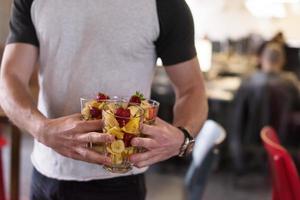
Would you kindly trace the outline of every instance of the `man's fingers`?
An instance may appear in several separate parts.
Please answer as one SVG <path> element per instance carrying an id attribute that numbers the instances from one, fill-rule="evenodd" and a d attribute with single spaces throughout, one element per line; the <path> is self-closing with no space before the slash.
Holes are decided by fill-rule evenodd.
<path id="1" fill-rule="evenodd" d="M 101 120 L 90 120 L 88 121 L 82 121 L 78 122 L 77 126 L 75 127 L 77 128 L 82 132 L 89 132 L 98 131 L 102 130 L 103 126 L 103 121 Z"/>
<path id="2" fill-rule="evenodd" d="M 139 168 L 146 167 L 156 163 L 162 160 L 160 155 L 152 157 L 150 159 L 139 162 L 138 162 L 134 165 Z"/>
<path id="3" fill-rule="evenodd" d="M 137 137 L 133 138 L 131 142 L 132 146 L 139 147 L 143 147 L 150 150 L 151 149 L 157 147 L 158 147 L 158 145 L 156 141 L 150 138 L 146 138 Z"/>
<path id="4" fill-rule="evenodd" d="M 155 137 L 159 135 L 159 131 L 157 127 L 152 125 L 143 124 L 142 126 L 142 130 L 141 130 L 143 134 L 150 136 Z"/>
<path id="5" fill-rule="evenodd" d="M 158 154 L 154 151 L 148 151 L 144 153 L 142 153 L 134 154 L 130 156 L 130 161 L 133 163 L 137 163 L 142 162 L 146 160 L 148 160 L 153 157 L 157 155 Z"/>
<path id="6" fill-rule="evenodd" d="M 108 157 L 100 154 L 90 149 L 85 148 L 81 147 L 78 147 L 76 150 L 76 152 L 79 154 L 74 158 L 76 159 L 87 162 L 92 163 L 103 165 L 107 165 L 111 164 L 111 159 Z"/>
<path id="7" fill-rule="evenodd" d="M 114 140 L 114 136 L 108 134 L 95 132 L 89 132 L 89 133 L 78 135 L 77 138 L 78 141 L 85 144 L 90 143 L 110 143 Z"/>

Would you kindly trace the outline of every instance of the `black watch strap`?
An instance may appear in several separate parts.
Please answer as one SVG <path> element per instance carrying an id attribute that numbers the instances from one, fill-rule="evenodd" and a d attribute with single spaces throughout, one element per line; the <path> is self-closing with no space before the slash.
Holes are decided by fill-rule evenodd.
<path id="1" fill-rule="evenodd" d="M 191 135 L 186 129 L 182 127 L 178 127 L 178 129 L 180 129 L 184 134 L 185 138 L 189 138 L 191 140 L 195 139 L 191 136 Z"/>

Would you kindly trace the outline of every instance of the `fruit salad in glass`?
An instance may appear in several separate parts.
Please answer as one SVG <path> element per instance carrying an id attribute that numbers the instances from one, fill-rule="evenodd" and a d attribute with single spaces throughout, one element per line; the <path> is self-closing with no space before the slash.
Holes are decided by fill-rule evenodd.
<path id="1" fill-rule="evenodd" d="M 102 119 L 102 110 L 106 103 L 106 101 L 110 99 L 110 97 L 102 93 L 98 93 L 98 95 L 93 99 L 89 99 L 81 98 L 81 116 L 83 120 L 87 120 Z M 92 144 L 91 147 L 91 148 L 98 152 L 102 154 L 105 152 L 105 145 L 100 143 L 96 144 Z"/>
<path id="2" fill-rule="evenodd" d="M 135 94 L 130 97 L 129 102 L 130 105 L 138 105 L 144 109 L 144 123 L 148 124 L 150 125 L 155 123 L 155 121 L 158 111 L 160 103 L 154 100 L 150 99 L 145 99 L 143 94 L 139 92 L 136 92 Z"/>
<path id="3" fill-rule="evenodd" d="M 101 119 L 102 119 L 102 109 L 106 103 L 104 102 L 111 98 L 108 96 L 102 93 L 98 93 L 98 94 L 95 99 L 89 99 L 81 98 L 81 111 L 82 119 L 86 120 Z"/>
<path id="4" fill-rule="evenodd" d="M 103 109 L 102 114 L 104 125 L 103 132 L 113 135 L 116 139 L 111 143 L 106 144 L 106 155 L 110 157 L 112 161 L 112 165 L 105 165 L 104 169 L 114 173 L 125 173 L 131 170 L 132 166 L 129 160 L 130 155 L 138 152 L 138 148 L 131 145 L 131 141 L 134 137 L 138 137 L 141 135 L 140 128 L 143 121 L 144 111 L 141 107 L 136 104 L 132 105 L 125 101 L 112 100 L 107 102 Z"/>

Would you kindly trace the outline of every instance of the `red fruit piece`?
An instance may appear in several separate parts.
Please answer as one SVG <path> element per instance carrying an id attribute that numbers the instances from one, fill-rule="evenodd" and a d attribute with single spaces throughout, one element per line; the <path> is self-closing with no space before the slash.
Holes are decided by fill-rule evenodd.
<path id="1" fill-rule="evenodd" d="M 121 107 L 117 109 L 115 115 L 116 119 L 118 122 L 120 127 L 124 127 L 128 122 L 130 119 L 130 111 L 129 109 L 125 109 Z"/>
<path id="2" fill-rule="evenodd" d="M 129 147 L 133 145 L 131 145 L 131 140 L 135 137 L 137 137 L 135 135 L 127 133 L 124 133 L 123 142 L 124 140 L 125 147 Z"/>
<path id="3" fill-rule="evenodd" d="M 98 102 L 103 101 L 109 99 L 109 96 L 106 95 L 102 93 L 98 93 L 98 94 L 96 98 L 96 99 Z"/>
<path id="4" fill-rule="evenodd" d="M 140 104 L 142 100 L 144 100 L 145 99 L 143 94 L 138 92 L 136 92 L 132 97 L 131 95 L 131 99 L 130 97 L 129 103 L 136 104 Z"/>
<path id="5" fill-rule="evenodd" d="M 148 109 L 148 112 L 149 114 L 147 119 L 150 120 L 154 119 L 155 117 L 155 108 L 152 107 Z"/>
<path id="6" fill-rule="evenodd" d="M 102 117 L 102 110 L 96 107 L 92 107 L 90 110 L 90 113 L 92 118 L 101 119 Z"/>

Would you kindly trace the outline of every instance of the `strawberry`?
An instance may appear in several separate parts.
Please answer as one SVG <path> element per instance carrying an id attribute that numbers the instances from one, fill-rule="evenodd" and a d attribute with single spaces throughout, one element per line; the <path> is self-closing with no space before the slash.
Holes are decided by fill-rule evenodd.
<path id="1" fill-rule="evenodd" d="M 98 94 L 96 98 L 98 102 L 103 101 L 109 99 L 109 96 L 106 95 L 102 93 L 98 93 Z"/>
<path id="2" fill-rule="evenodd" d="M 124 140 L 125 147 L 129 147 L 133 145 L 131 145 L 131 140 L 135 137 L 137 137 L 135 135 L 127 133 L 124 133 L 123 142 Z"/>
<path id="3" fill-rule="evenodd" d="M 132 96 L 131 97 L 129 103 L 134 104 L 140 104 L 142 100 L 144 100 L 145 99 L 143 94 L 139 92 L 137 92 Z"/>
<path id="4" fill-rule="evenodd" d="M 102 117 L 102 110 L 96 107 L 92 107 L 90 110 L 90 113 L 92 118 L 101 119 Z"/>
<path id="5" fill-rule="evenodd" d="M 122 127 L 126 125 L 130 119 L 130 114 L 131 114 L 129 109 L 126 109 L 121 107 L 117 109 L 115 113 L 116 120 L 118 121 L 120 127 Z"/>

